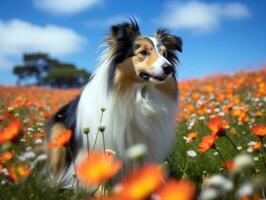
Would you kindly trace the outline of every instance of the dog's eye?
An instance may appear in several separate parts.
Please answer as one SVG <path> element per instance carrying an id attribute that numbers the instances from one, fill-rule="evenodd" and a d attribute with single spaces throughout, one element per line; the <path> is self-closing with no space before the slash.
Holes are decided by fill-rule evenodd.
<path id="1" fill-rule="evenodd" d="M 148 55 L 148 51 L 147 50 L 143 50 L 139 53 L 144 57 Z"/>

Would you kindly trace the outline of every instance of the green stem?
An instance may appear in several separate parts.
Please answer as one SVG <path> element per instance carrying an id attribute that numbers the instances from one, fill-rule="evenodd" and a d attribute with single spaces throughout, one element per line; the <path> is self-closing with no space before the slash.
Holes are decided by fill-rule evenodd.
<path id="1" fill-rule="evenodd" d="M 186 174 L 187 166 L 189 159 L 190 158 L 187 158 L 183 169 L 182 172 L 183 170 L 182 179 L 184 179 Z"/>
<path id="2" fill-rule="evenodd" d="M 105 141 L 104 130 L 102 133 L 103 145 L 104 149 L 104 153 L 106 153 L 106 146 Z"/>
<path id="3" fill-rule="evenodd" d="M 87 150 L 89 153 L 89 139 L 88 134 L 86 134 L 87 144 Z"/>
<path id="4" fill-rule="evenodd" d="M 94 141 L 93 147 L 92 148 L 92 152 L 95 148 L 96 142 L 98 138 L 99 131 L 97 131 L 95 140 Z"/>
<path id="5" fill-rule="evenodd" d="M 238 151 L 237 147 L 229 136 L 225 135 L 225 138 L 227 138 L 229 142 L 230 142 L 237 152 L 239 152 L 239 149 Z"/>
<path id="6" fill-rule="evenodd" d="M 95 148 L 96 144 L 98 138 L 99 130 L 98 128 L 97 130 L 96 137 L 94 141 L 93 147 L 92 148 L 92 152 Z M 101 111 L 100 124 L 99 122 L 100 126 L 102 124 L 103 114 L 104 111 Z"/>
<path id="7" fill-rule="evenodd" d="M 218 148 L 214 146 L 213 148 L 216 150 L 222 161 L 225 167 L 227 168 L 227 165 L 225 160 L 221 153 L 218 149 Z"/>

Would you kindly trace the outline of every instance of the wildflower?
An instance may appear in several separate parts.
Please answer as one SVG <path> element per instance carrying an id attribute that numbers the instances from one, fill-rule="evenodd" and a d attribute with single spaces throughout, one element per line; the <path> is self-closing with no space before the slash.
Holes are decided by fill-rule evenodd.
<path id="1" fill-rule="evenodd" d="M 228 160 L 230 161 L 226 161 L 224 165 L 223 163 L 223 167 L 229 170 L 235 170 L 236 166 L 235 162 L 232 160 Z"/>
<path id="2" fill-rule="evenodd" d="M 8 170 L 10 180 L 16 182 L 29 176 L 30 172 L 30 167 L 28 165 L 24 165 L 20 163 L 21 164 L 14 165 L 16 164 L 12 164 L 8 166 Z"/>
<path id="3" fill-rule="evenodd" d="M 28 151 L 24 153 L 18 157 L 20 161 L 32 160 L 33 159 L 37 156 L 36 155 L 34 151 Z"/>
<path id="4" fill-rule="evenodd" d="M 123 197 L 122 199 L 143 199 L 147 197 L 160 186 L 162 185 L 163 181 L 164 172 L 163 172 L 162 168 L 157 165 L 153 164 L 150 164 L 146 165 L 141 168 L 135 170 L 122 180 L 122 182 L 115 187 L 115 193 Z"/>
<path id="5" fill-rule="evenodd" d="M 179 180 L 181 181 L 173 180 L 168 180 L 168 181 L 158 192 L 156 196 L 159 198 L 157 199 L 168 200 L 175 200 L 173 199 L 180 200 L 192 200 L 195 194 L 195 186 L 191 181 L 187 180 Z"/>
<path id="6" fill-rule="evenodd" d="M 34 134 L 34 138 L 37 139 L 44 137 L 42 136 L 44 135 L 38 132 L 37 132 L 35 133 Z"/>
<path id="7" fill-rule="evenodd" d="M 248 167 L 252 167 L 254 164 L 252 157 L 248 155 L 243 154 L 241 155 L 236 156 L 234 160 L 235 164 L 235 170 L 240 171 L 243 169 L 247 168 Z"/>
<path id="8" fill-rule="evenodd" d="M 190 157 L 194 157 L 198 154 L 196 152 L 192 150 L 188 150 L 187 153 L 188 156 Z"/>
<path id="9" fill-rule="evenodd" d="M 213 134 L 209 134 L 211 135 L 204 136 L 199 144 L 200 149 L 199 147 L 198 151 L 201 153 L 205 152 L 206 151 L 211 148 L 214 148 L 215 146 L 215 142 L 218 137 L 216 136 L 218 135 Z"/>
<path id="10" fill-rule="evenodd" d="M 185 139 L 187 143 L 190 143 L 195 140 L 195 139 L 198 134 L 198 132 L 191 132 L 187 135 L 188 136 L 183 138 Z"/>
<path id="11" fill-rule="evenodd" d="M 89 134 L 90 130 L 89 126 L 88 128 L 83 128 L 83 133 L 85 134 Z"/>
<path id="12" fill-rule="evenodd" d="M 48 147 L 50 148 L 54 148 L 66 145 L 69 141 L 70 140 L 72 135 L 72 131 L 70 130 L 65 130 L 61 132 L 54 138 L 48 143 Z"/>
<path id="13" fill-rule="evenodd" d="M 206 180 L 205 185 L 208 187 L 213 187 L 213 186 L 218 188 L 223 191 L 229 191 L 233 189 L 233 185 L 232 181 L 221 175 L 215 175 L 211 177 Z"/>
<path id="14" fill-rule="evenodd" d="M 77 175 L 84 183 L 89 184 L 97 184 L 107 180 L 114 176 L 121 168 L 122 166 L 122 162 L 117 160 L 115 160 L 115 158 L 113 154 L 106 155 L 105 152 L 91 152 L 83 159 L 78 163 L 77 168 Z"/>
<path id="15" fill-rule="evenodd" d="M 200 193 L 200 198 L 198 199 L 203 200 L 212 200 L 217 198 L 219 194 L 220 193 L 216 190 L 218 189 L 212 188 L 208 188 L 204 190 L 203 190 L 201 194 Z"/>
<path id="16" fill-rule="evenodd" d="M 112 154 L 110 155 L 116 155 L 116 152 L 111 149 L 107 149 L 106 148 L 105 153 L 108 155 Z"/>
<path id="17" fill-rule="evenodd" d="M 254 127 L 253 125 L 251 129 L 253 133 L 253 134 L 257 136 L 262 137 L 266 136 L 266 125 L 254 125 Z"/>
<path id="18" fill-rule="evenodd" d="M 237 192 L 237 193 L 240 198 L 245 196 L 249 196 L 253 194 L 254 190 L 254 186 L 250 183 L 246 183 L 242 185 Z"/>
<path id="19" fill-rule="evenodd" d="M 252 159 L 256 162 L 260 159 L 258 158 L 260 157 L 256 156 Z"/>
<path id="20" fill-rule="evenodd" d="M 12 122 L 11 122 L 4 130 L 1 134 L 0 132 L 0 144 L 2 144 L 15 138 L 19 132 L 21 125 L 21 124 L 20 120 L 16 120 Z"/>
<path id="21" fill-rule="evenodd" d="M 105 126 L 102 125 L 98 127 L 98 129 L 102 134 L 105 130 Z"/>
<path id="22" fill-rule="evenodd" d="M 13 158 L 13 153 L 10 151 L 6 151 L 0 154 L 0 163 L 4 164 L 5 163 L 9 160 Z"/>
<path id="23" fill-rule="evenodd" d="M 219 117 L 215 117 L 209 120 L 208 124 L 207 124 L 209 129 L 214 133 L 211 134 L 216 134 L 217 136 L 221 136 L 225 134 L 225 129 L 228 128 L 228 122 L 221 117 L 217 116 Z"/>
<path id="24" fill-rule="evenodd" d="M 147 150 L 147 147 L 143 144 L 138 144 L 134 145 L 128 148 L 126 152 L 127 157 L 131 159 L 136 159 L 142 157 L 146 154 Z"/>
<path id="25" fill-rule="evenodd" d="M 249 148 L 246 150 L 249 152 L 255 152 L 260 151 L 261 146 L 261 142 L 259 141 L 255 142 L 252 142 L 248 143 Z"/>

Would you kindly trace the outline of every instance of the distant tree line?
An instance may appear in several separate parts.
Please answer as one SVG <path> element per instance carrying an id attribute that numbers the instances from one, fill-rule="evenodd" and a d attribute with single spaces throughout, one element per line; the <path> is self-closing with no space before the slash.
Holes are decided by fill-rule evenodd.
<path id="1" fill-rule="evenodd" d="M 49 57 L 48 54 L 38 53 L 31 54 L 23 54 L 23 64 L 14 67 L 13 72 L 18 78 L 17 84 L 20 84 L 28 82 L 31 80 L 32 84 L 40 86 L 47 86 L 59 88 L 63 88 L 80 87 L 86 84 L 90 77 L 90 73 L 83 69 L 78 69 L 75 65 L 61 62 L 55 59 Z"/>

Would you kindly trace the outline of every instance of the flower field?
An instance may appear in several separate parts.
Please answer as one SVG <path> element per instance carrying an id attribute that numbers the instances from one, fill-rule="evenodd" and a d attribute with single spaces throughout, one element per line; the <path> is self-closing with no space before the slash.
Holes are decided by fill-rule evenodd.
<path id="1" fill-rule="evenodd" d="M 230 199 L 253 200 L 266 198 L 266 70 L 266 65 L 258 70 L 250 71 L 241 71 L 231 75 L 215 75 L 201 79 L 184 81 L 179 83 L 180 93 L 180 99 L 179 114 L 176 119 L 177 123 L 177 138 L 176 145 L 166 161 L 160 165 L 151 163 L 137 169 L 125 177 L 116 185 L 108 182 L 122 167 L 123 161 L 117 160 L 112 152 L 98 152 L 87 154 L 77 167 L 77 180 L 98 189 L 96 193 L 105 197 L 93 197 L 81 188 L 77 190 L 64 190 L 57 188 L 51 181 L 45 169 L 44 139 L 46 122 L 56 110 L 78 94 L 80 90 L 62 90 L 33 87 L 22 87 L 0 86 L 0 199 L 86 199 L 90 198 L 99 199 L 163 199 L 167 200 L 214 199 Z M 67 143 L 71 136 L 71 132 L 67 131 L 55 140 L 48 144 L 46 148 L 56 148 Z"/>

